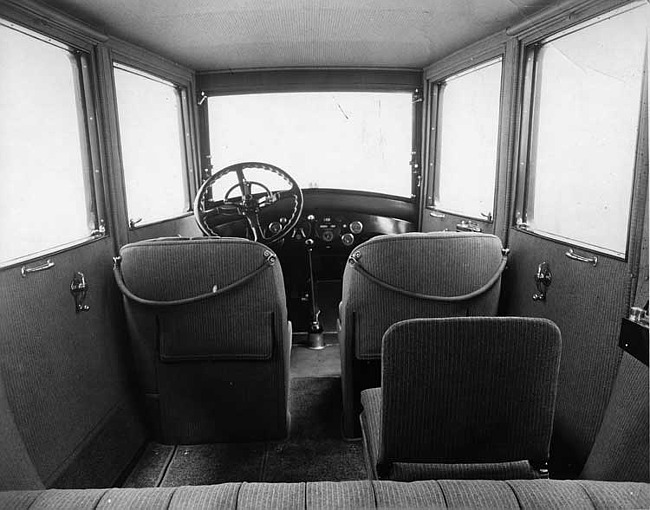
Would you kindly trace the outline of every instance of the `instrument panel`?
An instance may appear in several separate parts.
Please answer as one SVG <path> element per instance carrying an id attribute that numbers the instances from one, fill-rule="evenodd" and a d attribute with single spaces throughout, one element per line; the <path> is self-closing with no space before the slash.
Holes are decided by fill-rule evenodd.
<path id="1" fill-rule="evenodd" d="M 315 247 L 333 250 L 351 248 L 372 237 L 383 234 L 394 234 L 412 231 L 412 225 L 408 221 L 360 213 L 346 213 L 315 211 L 308 211 L 303 214 L 295 228 L 284 240 L 285 247 L 303 245 L 308 240 L 313 240 Z M 282 216 L 278 221 L 271 222 L 266 227 L 269 232 L 273 232 L 281 228 L 282 224 L 288 220 Z"/>

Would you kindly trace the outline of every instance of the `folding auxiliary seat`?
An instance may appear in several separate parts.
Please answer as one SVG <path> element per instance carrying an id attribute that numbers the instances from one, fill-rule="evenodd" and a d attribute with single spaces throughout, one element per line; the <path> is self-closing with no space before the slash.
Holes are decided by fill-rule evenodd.
<path id="1" fill-rule="evenodd" d="M 407 481 L 422 479 L 519 479 L 548 477 L 547 465 L 554 414 L 561 345 L 560 331 L 554 323 L 545 319 L 510 317 L 468 317 L 439 319 L 413 319 L 400 322 L 391 327 L 383 337 L 381 388 L 363 390 L 361 397 L 363 408 L 361 419 L 367 465 L 370 477 Z"/>
<path id="2" fill-rule="evenodd" d="M 376 237 L 362 244 L 353 251 L 344 272 L 342 299 L 339 309 L 339 343 L 341 351 L 343 402 L 343 435 L 348 438 L 359 437 L 360 391 L 380 385 L 380 361 L 382 336 L 391 325 L 402 320 L 421 317 L 496 316 L 500 292 L 501 275 L 505 267 L 507 256 L 498 237 L 488 234 L 456 232 L 435 232 L 431 233 L 414 233 Z"/>
<path id="3" fill-rule="evenodd" d="M 288 430 L 288 377 L 291 340 L 281 268 L 273 252 L 261 244 L 243 239 L 221 238 L 182 239 L 168 238 L 144 241 L 123 246 L 115 265 L 115 276 L 123 295 L 134 363 L 147 413 L 157 441 L 170 444 L 189 444 L 230 441 L 253 441 L 286 437 Z"/>

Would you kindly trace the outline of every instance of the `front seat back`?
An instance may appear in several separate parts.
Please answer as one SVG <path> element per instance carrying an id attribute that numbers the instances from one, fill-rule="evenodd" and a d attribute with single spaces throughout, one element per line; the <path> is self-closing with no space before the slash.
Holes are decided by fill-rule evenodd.
<path id="1" fill-rule="evenodd" d="M 555 406 L 562 337 L 556 325 L 547 319 L 511 317 L 466 317 L 438 319 L 414 319 L 397 323 L 388 330 L 383 339 L 382 388 L 365 390 L 362 396 L 364 433 L 375 475 L 406 481 L 422 478 L 484 478 L 511 479 L 540 477 L 546 472 Z"/>
<path id="2" fill-rule="evenodd" d="M 499 301 L 501 275 L 507 261 L 500 239 L 494 235 L 458 232 L 433 232 L 374 237 L 354 250 L 344 271 L 342 301 L 339 309 L 344 421 L 343 432 L 345 437 L 358 437 L 359 395 L 363 389 L 378 386 L 380 382 L 381 340 L 386 330 L 397 321 L 421 317 L 487 316 L 496 315 Z"/>
<path id="3" fill-rule="evenodd" d="M 286 437 L 288 430 L 288 378 L 291 332 L 287 317 L 282 271 L 274 253 L 264 245 L 243 239 L 219 238 L 182 239 L 169 238 L 144 241 L 123 246 L 116 264 L 115 275 L 123 295 L 134 361 L 147 411 L 157 439 L 162 443 L 183 444 L 228 441 L 251 441 Z"/>

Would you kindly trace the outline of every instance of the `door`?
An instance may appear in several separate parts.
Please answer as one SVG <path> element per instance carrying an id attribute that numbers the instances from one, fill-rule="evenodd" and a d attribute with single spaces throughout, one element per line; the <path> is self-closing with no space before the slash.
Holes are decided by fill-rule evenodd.
<path id="1" fill-rule="evenodd" d="M 519 174 L 514 223 L 509 233 L 510 261 L 503 289 L 504 311 L 507 315 L 547 317 L 559 325 L 563 341 L 551 466 L 554 476 L 577 476 L 585 461 L 601 423 L 621 357 L 618 340 L 621 317 L 627 316 L 631 295 L 636 286 L 644 215 L 647 199 L 647 71 L 644 67 L 646 4 L 634 4 L 546 37 L 537 35 L 524 41 L 523 64 L 523 97 L 518 168 L 524 170 Z"/>
<path id="2" fill-rule="evenodd" d="M 124 329 L 121 307 L 112 276 L 113 239 L 109 236 L 105 213 L 102 163 L 96 102 L 98 83 L 93 73 L 96 54 L 93 44 L 84 40 L 82 28 L 68 34 L 63 25 L 50 33 L 34 32 L 19 23 L 24 17 L 20 7 L 0 7 L 0 68 L 0 177 L 0 374 L 6 386 L 9 404 L 31 460 L 45 485 L 62 487 L 103 486 L 113 483 L 145 439 L 131 400 L 124 353 Z M 82 469 L 101 459 L 101 467 Z M 28 21 L 39 16 L 30 8 Z"/>

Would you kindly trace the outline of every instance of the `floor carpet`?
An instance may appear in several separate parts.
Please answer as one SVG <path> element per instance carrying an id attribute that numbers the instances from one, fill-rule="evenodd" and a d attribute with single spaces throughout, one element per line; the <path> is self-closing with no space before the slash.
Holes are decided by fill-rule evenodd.
<path id="1" fill-rule="evenodd" d="M 328 480 L 332 481 L 364 479 L 365 473 L 361 442 L 343 442 L 340 431 L 341 415 L 341 384 L 337 344 L 320 351 L 312 351 L 300 346 L 294 346 L 292 353 L 292 371 L 290 392 L 291 426 L 289 438 L 283 441 L 229 444 L 224 443 L 186 446 L 170 446 L 150 443 L 124 484 L 125 487 L 174 486 L 212 484 L 234 481 L 261 481 L 284 482 Z M 309 373 L 313 377 L 303 377 Z"/>

